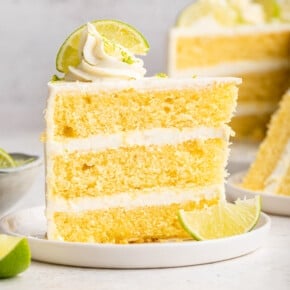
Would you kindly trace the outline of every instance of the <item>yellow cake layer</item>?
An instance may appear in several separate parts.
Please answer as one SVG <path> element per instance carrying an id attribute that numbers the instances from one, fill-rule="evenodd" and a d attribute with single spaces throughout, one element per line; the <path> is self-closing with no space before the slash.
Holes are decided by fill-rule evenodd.
<path id="1" fill-rule="evenodd" d="M 122 147 L 117 149 L 110 149 L 99 152 L 82 152 L 65 153 L 51 157 L 52 167 L 47 169 L 47 190 L 49 195 L 59 196 L 66 199 L 83 196 L 97 196 L 110 195 L 122 192 L 130 192 L 130 190 L 146 189 L 158 186 L 163 187 L 185 186 L 189 185 L 196 186 L 205 186 L 215 184 L 222 184 L 224 179 L 224 168 L 227 156 L 227 141 L 217 138 L 203 141 L 197 140 L 192 140 L 175 145 L 156 146 L 158 145 Z"/>
<path id="2" fill-rule="evenodd" d="M 264 137 L 266 133 L 267 127 L 267 125 L 271 117 L 271 113 L 265 113 L 263 114 L 258 114 L 244 115 L 233 117 L 231 122 L 230 125 L 233 130 L 235 133 L 234 140 L 238 140 L 261 141 Z"/>
<path id="3" fill-rule="evenodd" d="M 278 194 L 286 195 L 290 196 L 290 165 L 289 163 L 288 169 L 286 173 L 286 174 L 282 180 L 280 185 L 277 191 Z"/>
<path id="4" fill-rule="evenodd" d="M 54 213 L 53 218 L 55 232 L 49 230 L 48 235 L 48 239 L 63 239 L 64 241 L 79 242 L 119 243 L 135 243 L 155 241 L 159 239 L 171 239 L 175 238 L 182 239 L 186 239 L 191 238 L 181 226 L 177 216 L 179 209 L 190 210 L 216 204 L 218 199 L 202 200 L 197 203 L 193 202 L 189 202 L 182 204 L 173 204 L 165 206 L 160 206 L 140 207 L 128 210 L 124 208 L 114 208 L 107 210 L 98 210 L 75 213 L 58 212 Z"/>
<path id="5" fill-rule="evenodd" d="M 94 135 L 101 134 L 110 134 L 125 131 L 138 130 L 156 128 L 189 128 L 202 125 L 210 127 L 219 127 L 224 123 L 229 121 L 236 104 L 237 88 L 235 83 L 222 83 L 214 82 L 210 86 L 187 89 L 169 90 L 155 90 L 151 89 L 145 90 L 125 89 L 121 90 L 101 91 L 89 94 L 84 91 L 62 92 L 57 92 L 54 97 L 53 120 L 54 135 L 59 139 L 64 137 L 77 138 L 83 138 Z"/>
<path id="6" fill-rule="evenodd" d="M 188 69 L 194 67 L 200 67 L 214 65 L 221 63 L 247 60 L 248 61 L 255 60 L 253 61 L 276 59 L 289 59 L 290 43 L 290 35 L 289 31 L 282 31 L 278 32 L 271 32 L 230 35 L 213 35 L 191 36 L 179 36 L 176 41 L 176 60 L 175 65 L 177 69 Z"/>
<path id="7" fill-rule="evenodd" d="M 278 103 L 283 95 L 290 85 L 290 50 L 289 53 L 289 68 L 281 68 L 279 69 L 254 72 L 238 75 L 244 80 L 239 90 L 239 102 L 245 102 L 249 101 L 253 102 L 258 101 L 258 102 L 265 101 L 276 102 Z"/>
<path id="8" fill-rule="evenodd" d="M 270 123 L 266 138 L 262 143 L 259 149 L 255 162 L 251 165 L 250 169 L 244 179 L 242 186 L 254 190 L 264 190 L 266 180 L 272 173 L 281 157 L 290 138 L 290 92 L 284 96 L 279 108 L 272 118 Z"/>

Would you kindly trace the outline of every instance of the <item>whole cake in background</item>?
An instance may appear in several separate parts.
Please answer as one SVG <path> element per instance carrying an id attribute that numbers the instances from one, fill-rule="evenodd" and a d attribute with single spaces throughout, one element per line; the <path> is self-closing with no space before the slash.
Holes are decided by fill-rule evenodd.
<path id="1" fill-rule="evenodd" d="M 279 104 L 279 108 L 272 117 L 266 137 L 260 146 L 256 159 L 251 166 L 242 183 L 242 187 L 252 190 L 262 192 L 273 194 L 290 195 L 290 89 L 284 96 Z"/>
<path id="2" fill-rule="evenodd" d="M 173 77 L 182 77 L 195 75 L 204 76 L 234 76 L 241 77 L 244 83 L 240 86 L 237 110 L 231 124 L 237 140 L 261 141 L 266 133 L 266 127 L 271 115 L 277 108 L 278 103 L 290 83 L 290 13 L 289 3 L 280 1 L 280 2 L 264 0 L 257 1 L 247 0 L 199 0 L 186 8 L 179 15 L 176 26 L 170 32 L 168 68 L 169 75 Z"/>
<path id="3" fill-rule="evenodd" d="M 228 157 L 229 136 L 231 131 L 227 124 L 230 120 L 235 109 L 240 79 L 234 78 L 197 78 L 175 79 L 164 77 L 144 77 L 145 72 L 142 61 L 133 54 L 146 52 L 149 46 L 141 34 L 126 24 L 116 21 L 105 20 L 89 23 L 82 27 L 69 37 L 58 53 L 57 68 L 64 73 L 64 80 L 50 81 L 46 117 L 45 147 L 46 151 L 46 215 L 48 224 L 47 239 L 80 242 L 117 243 L 148 242 L 163 239 L 186 239 L 190 237 L 180 224 L 177 217 L 179 209 L 192 210 L 216 204 L 225 199 L 224 190 L 225 167 Z"/>

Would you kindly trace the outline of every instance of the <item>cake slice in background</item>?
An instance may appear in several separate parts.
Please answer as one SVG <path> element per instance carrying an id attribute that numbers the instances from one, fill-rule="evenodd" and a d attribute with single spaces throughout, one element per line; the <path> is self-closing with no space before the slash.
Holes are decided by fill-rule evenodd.
<path id="1" fill-rule="evenodd" d="M 279 108 L 272 117 L 266 137 L 260 146 L 256 159 L 250 168 L 242 183 L 242 187 L 252 190 L 269 193 L 286 195 L 290 196 L 290 89 L 284 96 L 280 103 Z"/>
<path id="2" fill-rule="evenodd" d="M 111 42 L 97 32 L 98 21 L 83 28 L 84 42 L 80 47 L 82 58 L 76 67 L 68 66 L 64 81 L 50 82 L 48 103 L 46 113 L 46 213 L 48 224 L 47 239 L 80 242 L 117 243 L 148 242 L 164 239 L 185 239 L 190 237 L 177 220 L 179 209 L 192 210 L 216 204 L 225 198 L 224 191 L 225 168 L 228 157 L 229 136 L 231 131 L 227 124 L 230 120 L 235 109 L 240 79 L 232 78 L 198 78 L 176 79 L 155 77 L 145 78 L 141 63 L 130 52 L 119 46 L 121 54 L 108 55 L 104 50 L 103 42 Z"/>
<path id="3" fill-rule="evenodd" d="M 170 30 L 168 67 L 169 75 L 173 77 L 186 77 L 194 75 L 203 76 L 236 76 L 244 79 L 239 91 L 238 106 L 231 125 L 236 134 L 234 139 L 241 140 L 261 141 L 265 135 L 266 127 L 272 113 L 276 110 L 278 102 L 290 84 L 290 22 L 284 22 L 283 9 L 277 5 L 271 8 L 257 3 L 262 1 L 222 1 L 200 0 L 194 3 L 181 12 L 177 21 L 177 26 Z M 264 0 L 265 4 L 270 5 L 270 1 Z M 266 13 L 272 11 L 270 15 Z"/>

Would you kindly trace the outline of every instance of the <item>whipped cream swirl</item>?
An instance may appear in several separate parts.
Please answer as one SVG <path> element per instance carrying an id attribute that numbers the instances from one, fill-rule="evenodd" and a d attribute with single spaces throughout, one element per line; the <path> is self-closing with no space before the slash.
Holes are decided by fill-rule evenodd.
<path id="1" fill-rule="evenodd" d="M 87 27 L 82 36 L 79 49 L 79 54 L 81 61 L 77 67 L 70 66 L 68 72 L 65 76 L 64 79 L 68 81 L 94 81 L 107 78 L 124 79 L 139 79 L 145 76 L 146 71 L 143 66 L 143 62 L 141 59 L 137 58 L 129 51 L 125 48 L 117 44 L 111 42 L 102 37 L 91 23 L 87 23 Z M 106 41 L 109 45 L 114 46 L 115 52 L 115 56 L 108 55 L 105 51 Z"/>

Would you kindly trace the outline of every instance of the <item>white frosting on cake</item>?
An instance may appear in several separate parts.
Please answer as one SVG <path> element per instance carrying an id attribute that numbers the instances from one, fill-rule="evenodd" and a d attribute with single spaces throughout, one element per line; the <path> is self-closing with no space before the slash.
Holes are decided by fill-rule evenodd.
<path id="1" fill-rule="evenodd" d="M 281 155 L 279 160 L 276 166 L 269 177 L 266 179 L 265 184 L 264 192 L 271 193 L 277 193 L 278 190 L 281 182 L 286 174 L 288 169 L 289 169 L 290 163 L 290 138 L 286 145 L 282 154 Z"/>
<path id="2" fill-rule="evenodd" d="M 273 60 L 253 61 L 241 61 L 225 62 L 215 65 L 204 66 L 191 68 L 187 69 L 177 69 L 171 66 L 170 75 L 174 75 L 176 77 L 186 77 L 195 75 L 202 76 L 217 76 L 215 75 L 224 76 L 255 73 L 256 72 L 264 72 L 282 69 L 289 69 L 290 71 L 289 60 L 287 59 L 271 59 Z"/>
<path id="3" fill-rule="evenodd" d="M 140 131 L 120 132 L 120 133 L 105 135 L 100 134 L 86 138 L 69 139 L 59 142 L 51 140 L 47 140 L 46 147 L 47 153 L 52 154 L 60 154 L 63 152 L 69 152 L 76 151 L 80 152 L 85 151 L 100 151 L 108 149 L 114 149 L 125 146 L 144 145 L 144 146 L 155 145 L 162 146 L 167 144 L 172 145 L 176 145 L 183 142 L 196 139 L 205 140 L 212 138 L 221 138 L 227 141 L 232 130 L 226 125 L 220 128 L 209 128 L 201 126 L 194 128 L 185 128 L 181 130 L 174 128 L 157 128 Z"/>
<path id="4" fill-rule="evenodd" d="M 81 43 L 80 41 L 79 54 L 82 62 L 76 67 L 69 66 L 69 71 L 65 76 L 65 80 L 70 81 L 94 81 L 105 78 L 124 79 L 136 79 L 143 78 L 146 72 L 143 66 L 143 61 L 140 59 L 135 57 L 131 52 L 117 44 L 105 39 L 99 34 L 94 25 L 88 23 L 83 35 Z M 109 56 L 105 51 L 105 47 L 106 41 L 109 45 L 114 46 L 116 56 Z"/>
<path id="5" fill-rule="evenodd" d="M 274 112 L 277 108 L 277 104 L 275 103 L 268 102 L 258 103 L 254 103 L 248 102 L 250 103 L 242 103 L 238 104 L 236 112 L 235 111 L 234 116 L 238 117 L 239 116 L 258 115 L 267 114 L 265 113 L 270 113 Z"/>
<path id="6" fill-rule="evenodd" d="M 194 26 L 188 27 L 175 27 L 171 29 L 170 35 L 173 39 L 177 37 L 184 36 L 207 36 L 205 35 L 221 36 L 225 35 L 232 36 L 242 35 L 255 34 L 259 33 L 260 34 L 272 32 L 278 32 L 289 31 L 290 27 L 290 23 L 273 22 L 275 23 L 260 24 L 254 25 L 240 25 L 231 27 L 219 25 L 215 25 L 206 26 L 208 25 L 199 26 L 197 30 Z"/>
<path id="7" fill-rule="evenodd" d="M 193 187 L 189 189 L 174 187 L 175 188 L 164 187 L 147 189 L 137 192 L 122 192 L 111 195 L 95 197 L 84 197 L 72 198 L 68 200 L 60 197 L 55 197 L 51 196 L 47 205 L 47 214 L 50 215 L 54 212 L 76 212 L 92 210 L 105 210 L 111 208 L 117 208 L 119 207 L 129 209 L 146 206 L 164 206 L 176 203 L 183 203 L 191 201 L 198 202 L 202 199 L 210 200 L 215 197 L 221 198 L 224 197 L 224 185 L 219 184 L 205 187 Z"/>
<path id="8" fill-rule="evenodd" d="M 143 77 L 145 78 L 134 80 L 119 80 L 103 79 L 99 79 L 91 83 L 78 81 L 74 82 L 70 82 L 58 81 L 48 83 L 49 90 L 49 94 L 50 98 L 57 94 L 57 93 L 64 92 L 96 93 L 100 91 L 107 92 L 115 90 L 130 89 L 135 89 L 140 91 L 145 90 L 147 91 L 151 89 L 163 91 L 165 90 L 180 89 L 184 89 L 189 88 L 199 90 L 200 88 L 209 87 L 215 84 L 232 83 L 238 85 L 243 81 L 239 78 L 231 77 L 207 77 L 185 78 L 182 79 L 178 78 L 170 78 L 148 77 Z"/>

